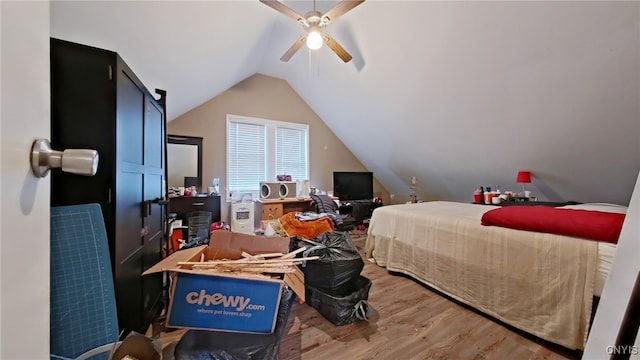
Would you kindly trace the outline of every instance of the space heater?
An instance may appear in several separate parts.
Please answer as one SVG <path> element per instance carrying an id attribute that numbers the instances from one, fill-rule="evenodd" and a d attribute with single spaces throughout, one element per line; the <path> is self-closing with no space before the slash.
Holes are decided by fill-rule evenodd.
<path id="1" fill-rule="evenodd" d="M 231 231 L 234 232 L 247 234 L 254 235 L 254 202 L 240 202 L 238 203 L 231 203 Z"/>

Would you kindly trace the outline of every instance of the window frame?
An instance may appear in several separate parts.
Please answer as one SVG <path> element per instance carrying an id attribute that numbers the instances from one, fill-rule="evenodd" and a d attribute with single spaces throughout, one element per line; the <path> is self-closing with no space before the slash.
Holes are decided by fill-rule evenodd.
<path id="1" fill-rule="evenodd" d="M 306 173 L 305 180 L 309 179 L 310 167 L 309 160 L 310 156 L 309 139 L 309 124 L 288 122 L 262 118 L 251 117 L 231 114 L 226 114 L 226 147 L 225 145 L 226 154 L 225 162 L 227 183 L 226 196 L 228 202 L 231 201 L 231 193 L 238 190 L 231 189 L 229 184 L 230 174 L 229 162 L 230 154 L 229 148 L 230 144 L 230 123 L 244 123 L 265 126 L 265 167 L 266 181 L 276 180 L 276 128 L 288 128 L 292 129 L 303 130 L 305 134 L 305 149 Z M 252 193 L 253 198 L 259 197 L 259 184 L 256 184 L 256 188 Z"/>

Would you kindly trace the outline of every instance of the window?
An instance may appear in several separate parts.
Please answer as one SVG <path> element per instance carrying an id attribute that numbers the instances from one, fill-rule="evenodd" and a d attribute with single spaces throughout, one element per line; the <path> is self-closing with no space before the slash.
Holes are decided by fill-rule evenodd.
<path id="1" fill-rule="evenodd" d="M 228 195 L 232 192 L 251 192 L 257 195 L 260 181 L 275 181 L 277 175 L 291 175 L 293 180 L 303 180 L 309 178 L 308 154 L 308 125 L 232 115 L 227 115 L 227 173 Z"/>

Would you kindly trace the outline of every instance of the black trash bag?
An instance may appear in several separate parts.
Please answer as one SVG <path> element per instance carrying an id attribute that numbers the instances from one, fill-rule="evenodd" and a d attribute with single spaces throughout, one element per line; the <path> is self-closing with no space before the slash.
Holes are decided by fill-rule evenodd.
<path id="1" fill-rule="evenodd" d="M 294 293 L 289 287 L 284 287 L 276 321 L 274 332 L 270 334 L 255 334 L 198 330 L 190 330 L 186 332 L 176 346 L 174 356 L 176 360 L 228 360 L 271 359 L 275 360 L 278 358 L 280 342 L 285 329 L 294 298 Z"/>
<path id="2" fill-rule="evenodd" d="M 346 232 L 326 232 L 312 240 L 293 238 L 291 244 L 292 251 L 303 246 L 308 249 L 296 256 L 301 257 L 319 256 L 319 259 L 306 262 L 299 266 L 305 276 L 305 284 L 325 292 L 331 295 L 349 295 L 353 290 L 354 283 L 358 278 L 364 266 L 364 262 L 355 246 Z"/>
<path id="3" fill-rule="evenodd" d="M 371 285 L 371 280 L 361 275 L 353 284 L 352 292 L 348 295 L 344 296 L 333 296 L 313 287 L 305 286 L 305 291 L 306 303 L 315 309 L 325 318 L 337 326 L 341 326 L 355 322 L 359 320 L 367 321 L 368 307 L 368 295 Z"/>

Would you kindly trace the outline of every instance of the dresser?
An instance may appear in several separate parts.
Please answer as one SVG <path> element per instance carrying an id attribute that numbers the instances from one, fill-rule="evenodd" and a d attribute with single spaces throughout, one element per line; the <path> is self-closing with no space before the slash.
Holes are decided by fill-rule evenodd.
<path id="1" fill-rule="evenodd" d="M 163 308 L 163 284 L 162 273 L 142 277 L 144 271 L 161 260 L 166 237 L 165 231 L 166 217 L 165 144 L 166 140 L 165 98 L 156 99 L 145 87 L 132 70 L 116 52 L 51 38 L 50 43 L 51 104 L 51 142 L 54 149 L 96 149 L 100 155 L 96 175 L 89 178 L 53 170 L 51 180 L 51 206 L 58 206 L 95 203 L 100 205 L 105 225 L 113 275 L 119 328 L 127 335 L 131 330 L 143 333 Z M 158 94 L 165 95 L 164 91 L 156 90 Z"/>
<path id="2" fill-rule="evenodd" d="M 208 211 L 212 213 L 211 222 L 217 222 L 221 220 L 221 195 L 211 195 L 209 196 L 185 196 L 170 198 L 169 203 L 169 213 L 175 213 L 177 219 L 181 219 L 184 225 L 188 225 L 188 214 L 193 211 Z"/>
<path id="3" fill-rule="evenodd" d="M 271 200 L 263 199 L 256 201 L 256 212 L 261 216 L 261 220 L 274 220 L 289 212 L 296 212 L 315 211 L 315 208 L 311 204 L 311 198 L 303 199 L 299 200 L 295 198 L 289 199 L 277 199 Z"/>

